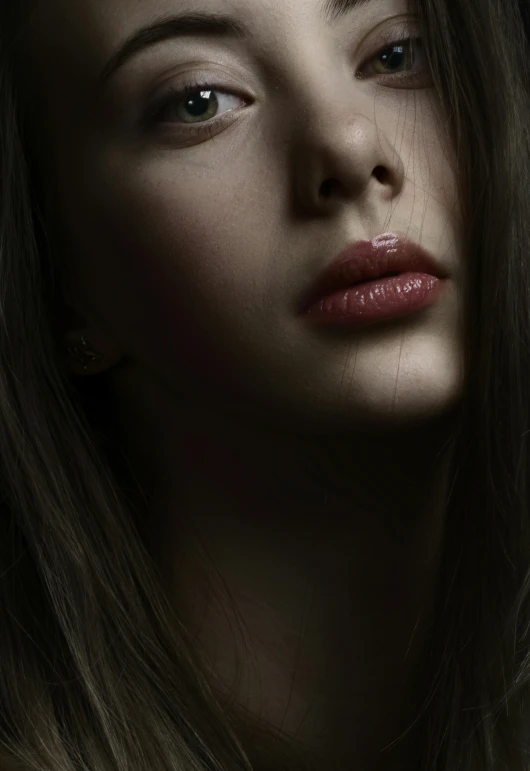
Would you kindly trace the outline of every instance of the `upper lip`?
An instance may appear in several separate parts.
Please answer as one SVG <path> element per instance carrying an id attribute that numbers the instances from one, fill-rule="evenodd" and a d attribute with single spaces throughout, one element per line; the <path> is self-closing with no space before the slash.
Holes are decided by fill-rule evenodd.
<path id="1" fill-rule="evenodd" d="M 361 241 L 348 245 L 326 268 L 318 277 L 303 301 L 303 310 L 313 303 L 337 291 L 351 287 L 356 284 L 382 277 L 388 274 L 397 274 L 405 272 L 416 272 L 430 274 L 439 278 L 448 278 L 448 272 L 438 264 L 432 255 L 422 247 L 415 243 L 394 233 L 386 233 L 369 240 Z"/>

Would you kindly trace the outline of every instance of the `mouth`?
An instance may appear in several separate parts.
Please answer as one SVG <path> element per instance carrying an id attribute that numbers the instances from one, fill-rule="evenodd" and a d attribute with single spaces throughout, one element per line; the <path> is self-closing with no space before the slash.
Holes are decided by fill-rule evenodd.
<path id="1" fill-rule="evenodd" d="M 390 272 L 382 274 L 378 276 L 359 280 L 350 286 L 356 286 L 365 283 L 369 283 L 373 281 L 377 281 L 386 278 L 388 278 L 400 275 L 406 271 L 401 271 L 397 272 Z M 349 287 L 344 287 L 347 288 Z"/>
<path id="2" fill-rule="evenodd" d="M 338 292 L 342 292 L 357 286 L 410 273 L 429 275 L 442 279 L 448 277 L 447 271 L 432 255 L 419 245 L 394 233 L 386 233 L 375 237 L 369 241 L 359 241 L 346 246 L 334 260 L 327 265 L 308 292 L 302 299 L 302 306 L 305 310 L 309 304 Z"/>

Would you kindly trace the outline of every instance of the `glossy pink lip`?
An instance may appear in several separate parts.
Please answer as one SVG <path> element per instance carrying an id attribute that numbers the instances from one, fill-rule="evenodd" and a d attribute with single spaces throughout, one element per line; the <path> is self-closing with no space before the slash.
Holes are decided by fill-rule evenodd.
<path id="1" fill-rule="evenodd" d="M 416 243 L 400 237 L 394 233 L 385 233 L 374 238 L 370 241 L 360 241 L 347 246 L 331 263 L 319 277 L 303 300 L 301 313 L 305 312 L 312 304 L 339 290 L 349 288 L 355 285 L 391 274 L 399 274 L 405 272 L 415 272 L 432 275 L 438 278 L 448 278 L 448 272 L 438 264 L 432 255 Z"/>

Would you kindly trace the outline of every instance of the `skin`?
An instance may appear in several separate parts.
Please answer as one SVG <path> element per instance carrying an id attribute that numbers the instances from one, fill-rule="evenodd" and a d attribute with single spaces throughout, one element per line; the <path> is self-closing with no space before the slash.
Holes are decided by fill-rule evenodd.
<path id="1" fill-rule="evenodd" d="M 64 269 L 65 339 L 78 340 L 81 333 L 104 358 L 89 368 L 89 375 L 108 378 L 118 420 L 126 433 L 138 472 L 152 483 L 146 532 L 179 613 L 192 632 L 204 661 L 216 672 L 215 688 L 227 698 L 251 737 L 255 717 L 291 738 L 291 768 L 298 759 L 316 768 L 396 769 L 413 756 L 416 739 L 413 732 L 391 753 L 380 753 L 415 719 L 410 705 L 426 686 L 417 662 L 427 640 L 442 538 L 452 430 L 462 393 L 463 236 L 452 152 L 433 83 L 394 87 L 369 67 L 383 46 L 375 43 L 378 30 L 398 30 L 405 20 L 413 37 L 418 25 L 403 0 L 373 0 L 330 25 L 324 21 L 322 0 L 127 0 L 48 0 L 36 4 L 32 19 L 33 74 L 48 164 L 48 199 Z M 301 296 L 345 244 L 386 232 L 395 232 L 425 246 L 449 273 L 446 290 L 433 306 L 408 318 L 361 327 L 322 329 L 296 312 Z M 170 40 L 146 50 L 122 67 L 100 93 L 96 88 L 97 76 L 119 45 L 138 27 L 181 9 L 226 12 L 250 25 L 256 36 L 248 42 L 201 36 Z M 172 106 L 162 124 L 140 129 L 138 120 L 156 92 L 194 80 L 194 76 L 223 88 L 218 109 L 210 114 L 211 132 L 194 138 L 191 114 Z M 71 374 L 84 374 L 74 362 L 64 360 Z M 360 69 L 370 74 L 362 80 L 352 77 Z"/>

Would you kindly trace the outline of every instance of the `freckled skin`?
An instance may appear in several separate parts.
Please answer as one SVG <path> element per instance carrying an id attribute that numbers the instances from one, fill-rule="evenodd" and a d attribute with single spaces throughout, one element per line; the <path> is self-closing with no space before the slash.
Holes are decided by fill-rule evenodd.
<path id="1" fill-rule="evenodd" d="M 404 0 L 374 0 L 327 25 L 319 0 L 195 0 L 189 10 L 224 11 L 247 22 L 256 35 L 248 41 L 195 37 L 167 41 L 143 52 L 118 71 L 101 94 L 94 88 L 99 73 L 116 48 L 137 28 L 183 7 L 177 0 L 78 0 L 40 0 L 34 13 L 34 75 L 41 103 L 42 133 L 49 141 L 49 198 L 65 261 L 65 303 L 73 309 L 70 334 L 82 333 L 105 358 L 90 371 L 110 380 L 119 417 L 139 468 L 148 468 L 156 480 L 149 515 L 152 548 L 163 565 L 174 600 L 228 689 L 234 675 L 236 645 L 222 613 L 205 590 L 217 580 L 198 552 L 198 533 L 236 600 L 253 641 L 262 679 L 246 660 L 239 702 L 303 742 L 311 756 L 325 747 L 324 769 L 334 762 L 366 763 L 371 771 L 387 768 L 378 751 L 405 728 L 408 666 L 415 663 L 428 619 L 442 529 L 447 457 L 437 455 L 448 438 L 462 390 L 463 235 L 453 155 L 433 84 L 393 88 L 372 71 L 361 80 L 353 74 L 376 57 L 378 30 L 419 29 Z M 448 288 L 435 304 L 415 316 L 359 329 L 321 329 L 296 313 L 301 298 L 321 271 L 347 243 L 385 233 L 394 232 L 420 243 L 451 273 Z M 192 115 L 174 101 L 165 122 L 141 127 L 140 120 L 155 96 L 193 80 L 211 82 L 220 102 L 208 133 L 193 137 Z M 294 685 L 291 677 L 303 624 L 308 623 Z M 422 606 L 425 613 L 408 649 Z"/>

